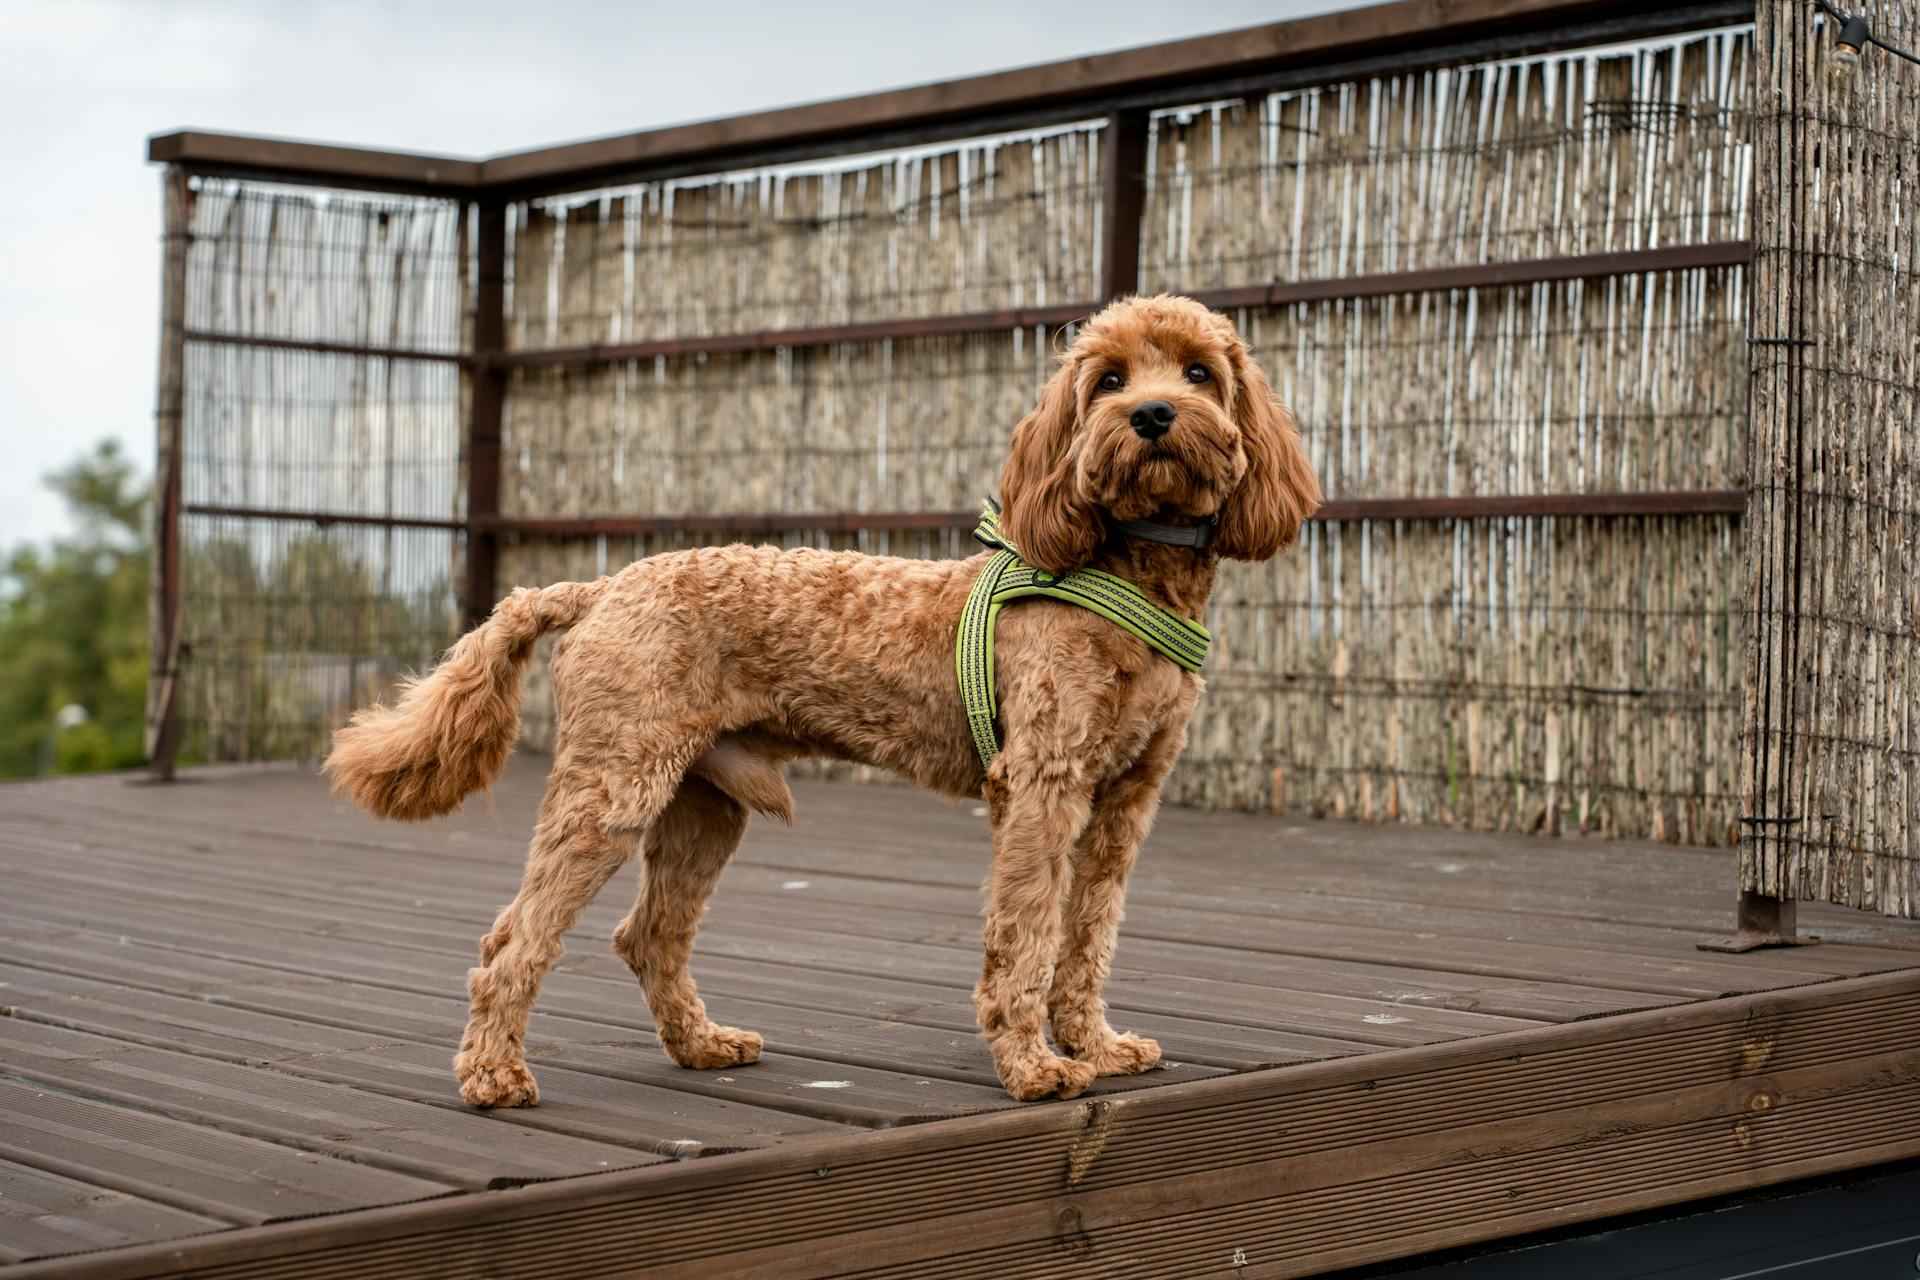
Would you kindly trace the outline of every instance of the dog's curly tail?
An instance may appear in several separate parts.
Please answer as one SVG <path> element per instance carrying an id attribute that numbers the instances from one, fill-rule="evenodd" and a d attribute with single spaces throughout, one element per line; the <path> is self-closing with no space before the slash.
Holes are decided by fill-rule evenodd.
<path id="1" fill-rule="evenodd" d="M 323 768 L 333 776 L 333 789 L 376 817 L 416 821 L 452 813 L 468 795 L 491 786 L 500 774 L 518 732 L 522 676 L 536 642 L 543 634 L 575 625 L 598 602 L 610 579 L 518 590 L 497 605 L 489 618 L 457 641 L 434 671 L 406 682 L 396 705 L 362 708 L 336 735 Z"/>

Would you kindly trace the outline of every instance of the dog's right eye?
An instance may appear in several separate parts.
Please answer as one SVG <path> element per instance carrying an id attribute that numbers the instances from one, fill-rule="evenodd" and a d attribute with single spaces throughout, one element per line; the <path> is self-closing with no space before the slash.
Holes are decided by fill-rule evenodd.
<path id="1" fill-rule="evenodd" d="M 1097 385 L 1101 391 L 1110 392 L 1121 390 L 1125 384 L 1124 378 L 1117 372 L 1109 371 L 1101 377 Z"/>

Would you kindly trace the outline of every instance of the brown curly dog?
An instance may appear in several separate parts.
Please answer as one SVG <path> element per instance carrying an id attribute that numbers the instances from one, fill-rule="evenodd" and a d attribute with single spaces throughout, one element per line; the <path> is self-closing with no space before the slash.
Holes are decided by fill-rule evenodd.
<path id="1" fill-rule="evenodd" d="M 470 974 L 471 1018 L 455 1065 L 463 1097 L 479 1107 L 537 1102 L 522 1048 L 531 1004 L 567 930 L 606 881 L 643 848 L 642 892 L 612 941 L 638 978 L 667 1054 L 684 1067 L 719 1068 L 756 1061 L 762 1037 L 710 1021 L 687 969 L 697 925 L 752 809 L 792 821 L 781 761 L 806 755 L 869 763 L 939 792 L 988 801 L 994 845 L 976 1009 L 1000 1079 L 1015 1098 L 1072 1097 L 1098 1075 L 1140 1072 L 1158 1061 L 1156 1043 L 1111 1029 L 1102 999 L 1130 872 L 1203 682 L 1096 613 L 1043 598 L 1005 609 L 996 642 L 1003 751 L 983 770 L 967 725 L 955 673 L 956 629 L 970 585 L 986 560 L 930 561 L 734 545 L 653 556 L 596 582 L 517 590 L 390 708 L 366 708 L 337 734 L 327 765 L 338 788 L 373 815 L 410 820 L 445 814 L 496 779 L 517 733 L 520 676 L 541 634 L 570 627 L 552 660 L 558 719 L 552 771 L 518 897 L 499 915 Z M 1091 564 L 1136 583 L 1161 606 L 1202 618 L 1221 556 L 1264 561 L 1289 543 L 1321 498 L 1294 424 L 1229 322 L 1188 299 L 1164 296 L 1118 301 L 1084 324 L 1033 412 L 1018 425 L 1000 481 L 1004 530 L 1030 563 L 1058 573 Z M 1146 519 L 1172 525 L 1215 524 L 1211 545 L 1198 549 L 1127 536 L 1113 522 Z"/>

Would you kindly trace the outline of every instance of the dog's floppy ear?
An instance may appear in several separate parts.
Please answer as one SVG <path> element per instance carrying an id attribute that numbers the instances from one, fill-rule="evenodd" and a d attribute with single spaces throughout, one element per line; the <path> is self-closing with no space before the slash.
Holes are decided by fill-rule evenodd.
<path id="1" fill-rule="evenodd" d="M 1068 360 L 1041 390 L 1037 407 L 1017 425 L 1000 481 L 1001 527 L 1026 562 L 1057 574 L 1085 566 L 1106 536 L 1105 525 L 1097 506 L 1079 494 L 1071 452 L 1077 416 L 1073 361 Z"/>
<path id="2" fill-rule="evenodd" d="M 1251 561 L 1265 561 L 1293 542 L 1300 525 L 1318 509 L 1322 500 L 1321 488 L 1307 458 L 1292 412 L 1274 396 L 1267 378 L 1247 352 L 1245 345 L 1236 335 L 1228 349 L 1237 381 L 1234 411 L 1248 465 L 1244 478 L 1222 507 L 1213 545 L 1223 557 Z"/>

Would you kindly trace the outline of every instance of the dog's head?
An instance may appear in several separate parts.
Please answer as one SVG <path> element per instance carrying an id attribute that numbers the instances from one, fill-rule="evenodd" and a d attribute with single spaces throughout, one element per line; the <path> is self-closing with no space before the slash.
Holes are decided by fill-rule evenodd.
<path id="1" fill-rule="evenodd" d="M 1302 447 L 1292 414 L 1276 398 L 1230 321 L 1189 299 L 1167 295 L 1117 300 L 1084 324 L 1032 413 L 1017 426 L 1000 482 L 1004 530 L 1029 564 L 1060 573 L 1086 564 L 1108 535 L 1107 519 L 1184 518 L 1218 520 L 1212 547 L 1222 556 L 1263 561 L 1287 546 L 1321 501 L 1321 491 Z"/>

